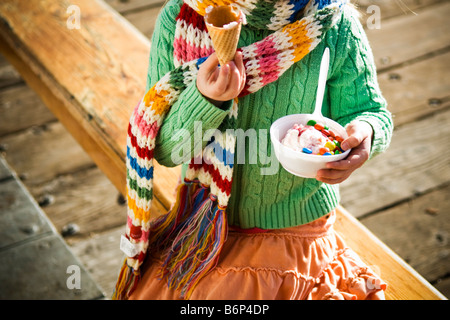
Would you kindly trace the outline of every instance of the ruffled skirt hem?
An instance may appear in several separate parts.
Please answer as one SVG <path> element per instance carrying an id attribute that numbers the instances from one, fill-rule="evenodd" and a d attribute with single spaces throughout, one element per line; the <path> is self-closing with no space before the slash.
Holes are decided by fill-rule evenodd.
<path id="1" fill-rule="evenodd" d="M 249 233 L 231 229 L 223 248 L 217 266 L 198 283 L 190 297 L 193 300 L 342 300 L 383 300 L 386 283 L 368 266 L 362 261 L 354 251 L 347 247 L 333 227 L 336 217 L 334 211 L 329 214 L 308 224 L 290 228 L 254 233 Z M 144 275 L 129 299 L 168 300 L 182 299 L 179 291 L 168 287 L 167 281 L 158 279 L 158 273 L 161 263 L 157 256 L 147 260 L 143 265 Z"/>

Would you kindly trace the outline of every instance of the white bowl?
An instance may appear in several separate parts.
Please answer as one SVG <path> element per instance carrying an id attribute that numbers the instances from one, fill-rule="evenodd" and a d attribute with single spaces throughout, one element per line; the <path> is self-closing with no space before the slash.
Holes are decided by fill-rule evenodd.
<path id="1" fill-rule="evenodd" d="M 294 150 L 283 145 L 281 141 L 285 136 L 288 130 L 292 128 L 294 124 L 301 124 L 306 125 L 309 120 L 314 119 L 311 114 L 293 114 L 278 119 L 271 125 L 270 132 L 271 141 L 277 158 L 285 170 L 297 176 L 308 178 L 315 178 L 317 171 L 323 168 L 326 168 L 326 163 L 344 159 L 349 154 L 350 150 L 347 150 L 341 154 L 325 156 L 308 154 Z M 319 121 L 318 122 L 326 125 L 336 134 L 340 136 L 344 139 L 348 137 L 345 129 L 338 123 L 326 117 Z"/>

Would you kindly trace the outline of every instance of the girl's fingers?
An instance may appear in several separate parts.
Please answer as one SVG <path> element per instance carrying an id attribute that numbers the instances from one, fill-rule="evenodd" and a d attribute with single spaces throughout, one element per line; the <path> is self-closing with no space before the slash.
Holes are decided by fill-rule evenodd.
<path id="1" fill-rule="evenodd" d="M 351 135 L 346 139 L 342 142 L 341 146 L 344 151 L 354 148 L 360 145 L 364 138 L 361 134 L 357 133 L 355 133 Z"/>
<path id="2" fill-rule="evenodd" d="M 214 53 L 213 53 L 202 63 L 201 68 L 204 68 L 207 72 L 209 74 L 213 73 L 217 67 L 218 63 L 217 55 Z"/>
<path id="3" fill-rule="evenodd" d="M 237 69 L 238 67 L 239 72 L 241 75 L 241 76 L 245 75 L 245 65 L 244 67 L 242 52 L 240 52 L 238 51 L 235 56 L 235 61 L 234 59 Z"/>
<path id="4" fill-rule="evenodd" d="M 349 177 L 347 176 L 344 177 L 335 179 L 334 179 L 322 177 L 318 177 L 317 180 L 331 185 L 336 184 L 342 183 L 344 181 Z"/>
<path id="5" fill-rule="evenodd" d="M 236 95 L 240 92 L 239 88 L 241 87 L 241 75 L 239 70 L 237 66 L 234 62 L 230 62 L 229 64 L 230 68 L 230 76 L 228 90 L 232 95 Z"/>
<path id="6" fill-rule="evenodd" d="M 230 72 L 230 66 L 228 63 L 223 66 L 220 67 L 220 70 L 219 75 L 215 83 L 214 84 L 217 94 L 221 95 L 225 93 L 227 89 L 229 84 Z"/>
<path id="7" fill-rule="evenodd" d="M 208 83 L 209 81 L 209 83 L 213 83 L 217 81 L 218 78 L 220 73 L 220 69 L 219 68 L 215 68 L 214 70 L 213 68 L 213 71 L 209 73 Z"/>
<path id="8" fill-rule="evenodd" d="M 331 162 L 326 165 L 327 169 L 322 169 L 318 171 L 316 179 L 323 182 L 330 184 L 335 184 L 340 183 L 347 179 L 354 171 L 362 166 L 367 160 L 369 156 L 370 145 L 370 141 L 366 138 L 357 147 L 353 148 L 348 157 L 345 159 L 339 161 Z"/>
<path id="9" fill-rule="evenodd" d="M 349 137 L 342 142 L 341 146 L 343 150 L 347 150 L 358 146 L 367 138 L 372 137 L 372 128 L 367 122 L 359 121 L 353 121 L 347 126 L 346 130 Z"/>
<path id="10" fill-rule="evenodd" d="M 245 85 L 245 69 L 241 52 L 237 52 L 234 60 L 227 63 L 222 66 L 218 67 L 218 60 L 216 54 L 214 53 L 204 62 L 200 68 L 197 79 L 197 83 L 200 91 L 203 95 L 213 100 L 224 101 L 237 97 L 244 87 Z"/>
<path id="11" fill-rule="evenodd" d="M 322 169 L 317 172 L 316 179 L 323 182 L 330 184 L 334 184 L 342 182 L 348 178 L 351 174 L 354 171 L 350 170 L 342 170 L 344 171 L 338 170 L 326 169 Z"/>
<path id="12" fill-rule="evenodd" d="M 322 169 L 317 172 L 316 177 L 317 180 L 328 183 L 328 181 L 338 181 L 342 182 L 350 176 L 354 170 L 342 170 L 326 169 Z"/>
<path id="13" fill-rule="evenodd" d="M 365 156 L 357 150 L 356 151 L 352 151 L 346 159 L 341 160 L 327 163 L 326 167 L 330 169 L 345 171 L 346 170 L 353 170 L 360 167 L 367 159 L 367 156 Z"/>
<path id="14" fill-rule="evenodd" d="M 239 93 L 244 89 L 246 81 L 246 74 L 245 67 L 244 65 L 242 52 L 238 51 L 235 58 L 237 68 L 238 68 L 240 75 L 240 80 Z"/>

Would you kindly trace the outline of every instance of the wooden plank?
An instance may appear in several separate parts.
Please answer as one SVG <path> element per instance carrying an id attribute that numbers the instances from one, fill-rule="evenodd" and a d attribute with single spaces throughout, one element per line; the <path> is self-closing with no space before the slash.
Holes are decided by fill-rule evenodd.
<path id="1" fill-rule="evenodd" d="M 13 173 L 10 169 L 7 163 L 1 154 L 0 155 L 0 182 L 2 182 L 13 178 Z"/>
<path id="2" fill-rule="evenodd" d="M 80 229 L 79 233 L 67 239 L 68 243 L 72 243 L 89 236 L 93 233 L 109 228 L 126 224 L 126 208 L 117 202 L 119 192 L 103 174 L 94 165 L 92 161 L 71 136 L 59 122 L 54 122 L 38 127 L 33 127 L 20 133 L 3 137 L 0 141 L 6 148 L 5 155 L 7 160 L 12 163 L 19 176 L 23 177 L 32 194 L 37 201 L 48 202 L 43 208 L 59 232 L 70 223 L 75 223 Z M 153 202 L 152 213 L 155 217 L 167 211 L 156 198 Z M 34 118 L 35 110 L 27 113 L 30 118 Z M 51 201 L 43 201 L 43 199 L 51 199 Z"/>
<path id="3" fill-rule="evenodd" d="M 107 298 L 111 297 L 117 281 L 119 272 L 125 258 L 124 254 L 119 248 L 120 237 L 124 234 L 124 225 L 123 227 L 111 229 L 102 233 L 93 235 L 93 236 L 82 241 L 79 241 L 71 245 L 71 248 L 74 253 L 80 260 L 94 279 L 104 291 Z"/>
<path id="4" fill-rule="evenodd" d="M 107 230 L 126 225 L 126 206 L 122 203 L 117 202 L 120 194 L 117 190 L 98 168 L 89 169 L 56 177 L 56 178 L 41 185 L 31 188 L 30 191 L 36 199 L 51 198 L 50 203 L 42 207 L 55 226 L 60 233 L 66 225 L 73 223 L 79 227 L 79 231 L 75 234 L 64 238 L 70 246 L 71 245 L 94 234 L 103 232 Z M 152 204 L 152 213 L 153 217 L 158 216 L 166 211 L 156 199 Z"/>
<path id="5" fill-rule="evenodd" d="M 450 185 L 447 185 L 377 214 L 361 219 L 362 223 L 369 229 L 382 241 L 406 261 L 430 282 L 434 282 L 448 274 L 450 265 L 450 244 L 448 230 L 450 230 L 450 213 L 448 209 L 450 205 Z"/>
<path id="6" fill-rule="evenodd" d="M 379 73 L 393 66 L 423 57 L 445 48 L 449 48 L 450 42 L 450 25 L 447 21 L 447 17 L 450 13 L 450 3 L 447 1 L 433 6 L 421 8 L 417 11 L 417 15 L 410 14 L 386 21 L 382 20 L 382 24 L 380 29 L 367 29 L 366 32 L 372 48 Z"/>
<path id="7" fill-rule="evenodd" d="M 432 286 L 420 275 L 406 263 L 396 254 L 376 237 L 347 211 L 339 206 L 335 228 L 349 247 L 359 254 L 362 260 L 374 269 L 378 270 L 379 274 L 388 285 L 386 292 L 386 299 L 391 300 L 430 300 L 447 299 Z"/>
<path id="8" fill-rule="evenodd" d="M 39 201 L 45 198 L 52 200 L 43 208 L 59 232 L 70 223 L 76 223 L 81 231 L 69 239 L 65 239 L 70 243 L 88 237 L 91 233 L 126 224 L 126 208 L 117 202 L 119 193 L 109 180 L 94 165 L 87 155 L 59 122 L 54 122 L 41 127 L 34 127 L 17 134 L 11 135 L 0 139 L 0 143 L 6 146 L 5 158 L 13 164 L 18 175 L 25 178 L 24 182 L 30 189 L 33 196 Z M 153 216 L 158 216 L 166 210 L 156 198 L 153 202 Z"/>
<path id="9" fill-rule="evenodd" d="M 42 102 L 36 93 L 23 83 L 20 75 L 9 63 L 4 57 L 0 56 L 0 88 L 7 87 L 0 91 L 0 112 L 3 116 L 0 119 L 0 136 L 25 129 L 31 126 L 40 125 L 46 122 L 53 121 L 55 117 Z M 119 1 L 106 1 L 114 7 L 124 11 L 133 11 L 130 13 L 126 13 L 125 18 L 131 22 L 141 32 L 150 39 L 157 16 L 163 3 L 162 1 L 148 0 L 142 0 L 140 1 L 129 1 L 125 2 Z M 132 9 L 141 9 L 136 11 Z"/>
<path id="10" fill-rule="evenodd" d="M 31 238 L 40 237 L 52 233 L 53 229 L 48 223 L 44 215 L 39 214 L 40 210 L 33 198 L 29 194 L 25 188 L 15 179 L 12 178 L 8 180 L 0 182 L 0 251 L 15 244 L 29 240 Z"/>
<path id="11" fill-rule="evenodd" d="M 24 84 L 20 75 L 8 61 L 4 57 L 0 56 L 0 88 L 7 87 L 0 91 L 0 114 L 3 114 L 0 118 L 0 136 L 25 129 L 31 126 L 40 125 L 46 122 L 53 121 L 55 117 L 42 102 L 37 94 L 26 85 Z M 157 15 L 163 2 L 152 0 L 143 0 L 141 1 L 131 1 L 126 2 L 118 1 L 108 1 L 111 5 L 124 11 L 132 10 L 132 12 L 125 14 L 125 18 L 131 22 L 141 32 L 147 37 L 150 38 L 153 31 Z M 138 12 L 131 9 L 140 9 Z"/>
<path id="12" fill-rule="evenodd" d="M 30 191 L 36 199 L 52 199 L 44 204 L 43 208 L 47 215 L 60 233 L 67 224 L 75 224 L 79 227 L 79 231 L 75 234 L 64 239 L 70 244 L 80 239 L 88 237 L 92 234 L 126 224 L 126 207 L 122 204 L 118 203 L 118 195 L 120 194 L 117 190 L 98 168 L 92 168 L 59 176 L 41 185 L 30 188 Z"/>
<path id="13" fill-rule="evenodd" d="M 21 76 L 20 75 L 14 67 L 1 55 L 0 56 L 0 88 L 2 88 L 17 84 L 21 82 L 22 82 Z"/>
<path id="14" fill-rule="evenodd" d="M 398 18 L 398 16 L 406 16 L 415 15 L 420 9 L 429 7 L 435 4 L 444 2 L 447 0 L 356 0 L 352 1 L 365 16 L 369 16 L 374 13 L 366 10 L 371 6 L 377 6 L 380 10 L 382 21 L 384 21 L 395 18 Z"/>
<path id="15" fill-rule="evenodd" d="M 11 172 L 11 178 L 2 180 L 0 184 L 0 247 L 0 299 L 98 299 L 103 297 L 103 293 L 92 279 L 78 259 L 73 254 L 61 238 L 56 233 L 55 229 L 23 184 L 18 179 L 2 158 L 1 167 Z M 67 280 L 69 276 L 67 272 L 69 266 L 76 266 L 80 281 L 81 287 L 75 289 L 67 287 Z"/>
<path id="16" fill-rule="evenodd" d="M 125 14 L 131 11 L 135 12 L 139 10 L 140 11 L 144 10 L 147 8 L 158 7 L 162 7 L 167 0 L 129 0 L 125 1 L 121 0 L 105 0 L 105 2 L 121 14 Z"/>
<path id="17" fill-rule="evenodd" d="M 450 295 L 450 294 L 447 293 L 450 293 L 450 277 L 447 277 L 443 279 L 440 279 L 434 284 L 435 288 L 441 292 L 446 293 L 446 297 L 449 297 Z"/>
<path id="18" fill-rule="evenodd" d="M 416 194 L 420 194 L 450 181 L 450 148 L 444 146 L 449 146 L 447 138 L 450 134 L 450 110 L 446 110 L 397 129 L 394 133 L 390 147 L 385 153 L 376 157 L 354 172 L 351 177 L 342 183 L 340 188 L 343 206 L 355 216 L 359 217 L 370 212 L 378 210 L 408 198 Z"/>
<path id="19" fill-rule="evenodd" d="M 388 108 L 393 114 L 396 127 L 415 121 L 419 120 L 432 114 L 447 109 L 450 105 L 450 80 L 445 70 L 450 70 L 450 52 L 418 62 L 414 64 L 395 69 L 390 72 L 379 75 L 378 79 L 382 92 L 388 103 Z"/>
<path id="20" fill-rule="evenodd" d="M 67 246 L 61 238 L 53 234 L 45 237 L 21 244 L 0 252 L 0 259 L 2 262 L 0 265 L 0 299 L 15 300 L 37 300 L 46 299 L 71 300 L 102 299 L 104 295 L 99 287 L 92 279 L 78 259 L 71 253 Z M 67 272 L 69 266 L 75 266 L 77 274 L 80 280 L 80 288 L 69 288 L 67 284 L 68 279 L 72 274 L 76 275 L 73 271 Z"/>
<path id="21" fill-rule="evenodd" d="M 0 32 L 3 38 L 0 44 L 0 49 L 23 76 L 25 80 L 40 96 L 46 104 L 87 152 L 98 166 L 121 192 L 125 194 L 125 152 L 126 130 L 131 111 L 144 92 L 150 42 L 136 30 L 132 25 L 113 10 L 100 1 L 77 0 L 71 3 L 78 6 L 85 17 L 97 17 L 93 19 L 81 19 L 81 28 L 69 30 L 65 25 L 69 15 L 66 13 L 67 5 L 65 1 L 40 1 L 34 0 L 25 2 L 3 1 L 0 5 L 0 15 L 3 21 L 0 25 Z M 164 190 L 171 189 L 170 181 L 178 179 L 180 168 L 160 170 L 165 175 L 159 174 L 155 181 L 154 194 L 156 198 L 165 198 Z M 155 170 L 159 170 L 160 165 L 156 163 Z M 125 50 L 122 43 L 127 43 Z"/>
<path id="22" fill-rule="evenodd" d="M 0 114 L 2 115 L 0 118 L 0 136 L 26 129 L 32 126 L 37 126 L 50 121 L 55 121 L 55 117 L 42 102 L 35 92 L 21 82 L 20 84 L 0 90 Z"/>
<path id="23" fill-rule="evenodd" d="M 49 181 L 61 175 L 84 168 L 93 166 L 93 162 L 90 158 L 73 139 L 59 122 L 55 122 L 39 127 L 32 127 L 18 134 L 2 137 L 0 140 L 2 144 L 6 146 L 5 158 L 18 174 L 25 179 L 28 187 Z"/>
<path id="24" fill-rule="evenodd" d="M 156 20 L 159 13 L 161 9 L 160 7 L 156 7 L 129 13 L 123 16 L 128 20 L 145 36 L 149 39 L 151 39 L 153 33 Z"/>

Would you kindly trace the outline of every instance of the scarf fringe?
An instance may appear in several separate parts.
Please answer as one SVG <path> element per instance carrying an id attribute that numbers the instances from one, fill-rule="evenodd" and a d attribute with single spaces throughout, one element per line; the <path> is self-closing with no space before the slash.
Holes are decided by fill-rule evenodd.
<path id="1" fill-rule="evenodd" d="M 168 213 L 157 218 L 152 224 L 150 232 L 149 246 L 160 251 L 164 250 L 170 243 L 168 239 L 172 238 L 172 235 L 181 227 L 183 219 L 185 221 L 184 214 L 188 211 L 190 203 L 190 199 L 193 199 L 193 195 L 199 193 L 199 184 L 195 183 L 185 183 L 180 184 L 177 188 L 177 195 L 176 200 Z M 125 259 L 120 272 L 112 298 L 114 300 L 127 300 L 136 287 L 141 277 L 140 271 L 133 269 L 128 263 L 128 259 Z"/>
<path id="2" fill-rule="evenodd" d="M 132 294 L 138 283 L 140 281 L 141 275 L 139 270 L 135 270 L 127 264 L 127 259 L 125 259 L 119 274 L 118 280 L 114 291 L 112 296 L 112 300 L 125 300 Z"/>
<path id="3" fill-rule="evenodd" d="M 155 220 L 150 227 L 149 252 L 159 252 L 164 260 L 159 272 L 160 279 L 167 279 L 169 288 L 180 289 L 182 298 L 188 299 L 196 285 L 217 263 L 219 255 L 227 236 L 227 222 L 225 208 L 218 205 L 216 196 L 212 195 L 208 186 L 203 185 L 197 181 L 186 181 L 178 186 L 176 200 L 169 212 Z M 121 270 L 113 296 L 115 300 L 126 299 L 132 294 L 142 274 L 129 267 L 126 259 Z"/>
<path id="4" fill-rule="evenodd" d="M 225 209 L 217 204 L 217 198 L 211 195 L 196 208 L 185 222 L 181 231 L 173 241 L 171 247 L 166 253 L 164 262 L 160 270 L 160 278 L 167 278 L 169 287 L 181 290 L 181 296 L 188 300 L 196 285 L 217 263 L 221 249 L 226 239 L 227 231 L 227 225 Z"/>
<path id="5" fill-rule="evenodd" d="M 176 235 L 182 227 L 187 218 L 188 213 L 190 212 L 193 205 L 194 196 L 200 192 L 199 184 L 197 183 L 185 181 L 178 186 L 177 194 L 175 202 L 169 212 L 155 220 L 151 225 L 150 232 L 149 245 L 150 249 L 155 250 L 158 252 L 164 251 L 171 242 L 167 240 L 173 239 L 174 235 Z"/>

